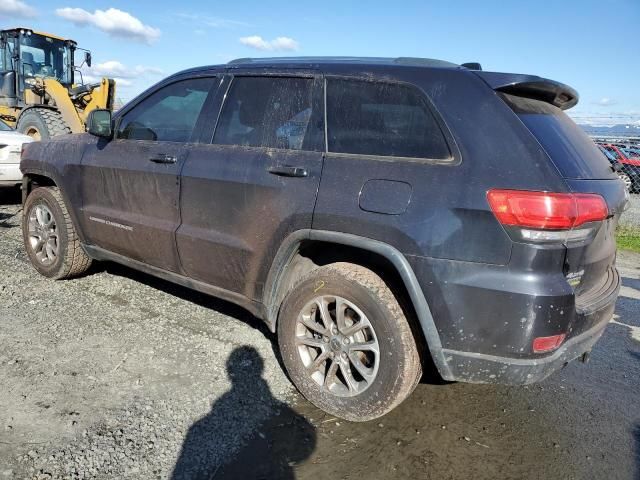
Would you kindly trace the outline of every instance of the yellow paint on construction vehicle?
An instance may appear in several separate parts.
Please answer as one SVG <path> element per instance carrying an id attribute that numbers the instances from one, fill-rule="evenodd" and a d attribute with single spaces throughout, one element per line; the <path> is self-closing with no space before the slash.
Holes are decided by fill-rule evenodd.
<path id="1" fill-rule="evenodd" d="M 15 75 L 15 88 L 6 95 L 0 98 L 0 118 L 16 128 L 33 128 L 33 118 L 45 109 L 58 111 L 56 115 L 47 115 L 47 121 L 57 125 L 64 122 L 64 128 L 55 131 L 85 132 L 85 124 L 90 112 L 99 108 L 112 109 L 115 97 L 115 83 L 113 79 L 103 79 L 97 87 L 69 84 L 73 81 L 71 72 L 57 78 L 49 72 L 44 72 L 30 63 L 30 73 L 27 74 L 23 64 L 25 60 L 20 57 L 11 65 Z M 59 44 L 51 48 L 50 54 L 57 56 L 51 65 L 57 62 L 62 65 L 67 73 L 75 70 L 73 51 L 76 47 L 75 41 L 47 33 L 34 31 L 28 28 L 0 29 L 0 37 L 4 40 L 0 44 L 0 55 L 8 55 L 8 51 L 20 51 L 20 45 L 30 46 L 32 41 L 44 38 L 51 44 Z M 30 111 L 29 118 L 21 116 Z M 84 58 L 90 64 L 90 55 Z"/>
<path id="2" fill-rule="evenodd" d="M 73 40 L 66 39 L 66 38 L 51 34 L 43 32 L 33 31 L 32 29 L 33 34 L 39 35 L 59 40 L 67 41 L 71 41 L 75 43 Z"/>
<path id="3" fill-rule="evenodd" d="M 80 117 L 84 125 L 90 112 L 96 109 L 108 109 L 112 110 L 116 92 L 115 81 L 107 78 L 102 78 L 100 87 L 94 89 L 91 93 L 90 98 L 84 110 L 80 113 Z"/>
<path id="4" fill-rule="evenodd" d="M 44 84 L 46 93 L 51 98 L 54 105 L 59 112 L 70 129 L 72 133 L 80 133 L 85 131 L 84 126 L 84 122 L 80 117 L 78 110 L 74 106 L 69 96 L 67 89 L 56 80 L 52 78 L 44 78 Z"/>

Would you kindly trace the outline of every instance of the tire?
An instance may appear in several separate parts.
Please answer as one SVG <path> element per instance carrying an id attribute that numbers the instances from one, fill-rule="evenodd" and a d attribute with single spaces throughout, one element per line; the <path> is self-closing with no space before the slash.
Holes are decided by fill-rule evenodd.
<path id="1" fill-rule="evenodd" d="M 25 203 L 22 224 L 23 240 L 27 254 L 34 268 L 43 276 L 54 279 L 64 279 L 78 276 L 87 271 L 93 261 L 83 250 L 66 206 L 58 189 L 54 187 L 41 187 L 33 190 L 29 195 Z M 47 222 L 51 219 L 52 223 Z"/>
<path id="2" fill-rule="evenodd" d="M 633 186 L 631 178 L 627 174 L 623 173 L 618 173 L 618 175 L 620 179 L 623 183 L 625 187 L 625 189 L 631 193 L 632 193 L 634 189 Z"/>
<path id="3" fill-rule="evenodd" d="M 35 107 L 30 108 L 23 112 L 17 123 L 17 130 L 22 133 L 26 134 L 37 140 L 45 140 L 55 136 L 71 133 L 71 130 L 58 111 L 46 108 Z"/>
<path id="4" fill-rule="evenodd" d="M 305 398 L 321 409 L 337 417 L 356 422 L 368 421 L 383 416 L 402 402 L 417 386 L 422 373 L 419 351 L 410 324 L 392 291 L 377 274 L 361 266 L 348 263 L 334 263 L 314 270 L 301 280 L 284 299 L 278 319 L 278 339 L 283 362 L 292 381 Z M 318 298 L 328 305 L 324 315 L 330 315 L 332 323 L 339 323 L 336 310 L 344 312 L 341 329 L 330 332 L 322 319 Z M 333 367 L 337 375 L 328 375 Z M 377 355 L 368 349 L 378 349 Z M 304 317 L 305 323 L 298 321 Z"/>

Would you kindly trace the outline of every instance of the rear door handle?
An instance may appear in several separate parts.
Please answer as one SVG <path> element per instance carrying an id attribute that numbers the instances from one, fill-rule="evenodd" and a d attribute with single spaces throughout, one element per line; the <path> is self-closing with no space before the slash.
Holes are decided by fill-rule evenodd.
<path id="1" fill-rule="evenodd" d="M 285 165 L 281 165 L 279 166 L 271 166 L 268 168 L 268 172 L 274 175 L 290 177 L 305 177 L 309 174 L 305 168 Z"/>
<path id="2" fill-rule="evenodd" d="M 161 154 L 155 157 L 151 157 L 149 160 L 152 162 L 162 164 L 175 164 L 177 161 L 177 157 L 175 156 Z"/>

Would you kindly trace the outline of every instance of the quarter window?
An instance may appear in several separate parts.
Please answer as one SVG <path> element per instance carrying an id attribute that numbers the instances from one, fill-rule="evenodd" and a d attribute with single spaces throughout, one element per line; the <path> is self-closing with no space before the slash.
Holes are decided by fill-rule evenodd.
<path id="1" fill-rule="evenodd" d="M 168 85 L 155 92 L 137 105 L 123 116 L 117 134 L 117 138 L 125 139 L 178 142 L 188 142 L 190 139 L 208 94 L 215 81 L 214 77 L 184 80 Z"/>
<path id="2" fill-rule="evenodd" d="M 258 77 L 235 77 L 227 95 L 214 138 L 216 144 L 288 149 L 293 150 L 317 150 L 321 148 L 322 123 L 313 120 L 318 113 L 314 111 L 312 98 L 313 80 L 308 78 Z"/>
<path id="3" fill-rule="evenodd" d="M 367 155 L 438 159 L 450 159 L 450 152 L 442 132 L 431 111 L 427 106 L 424 96 L 416 89 L 400 84 L 336 79 L 329 79 L 327 83 L 327 102 L 328 148 L 330 152 Z"/>

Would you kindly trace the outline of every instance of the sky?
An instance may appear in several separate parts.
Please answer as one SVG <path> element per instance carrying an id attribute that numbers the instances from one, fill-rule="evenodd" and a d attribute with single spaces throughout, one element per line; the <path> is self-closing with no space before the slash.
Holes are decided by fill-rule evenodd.
<path id="1" fill-rule="evenodd" d="M 580 92 L 580 103 L 568 112 L 580 123 L 607 125 L 619 123 L 640 123 L 640 0 L 493 0 L 343 1 L 303 2 L 284 1 L 128 0 L 0 0 L 0 26 L 4 28 L 18 25 L 76 40 L 79 46 L 93 51 L 93 68 L 85 71 L 85 80 L 108 76 L 117 78 L 118 98 L 126 101 L 171 73 L 195 66 L 225 63 L 239 57 L 344 55 L 350 56 L 429 57 L 455 62 L 480 62 L 485 70 L 535 74 L 569 84 Z"/>

